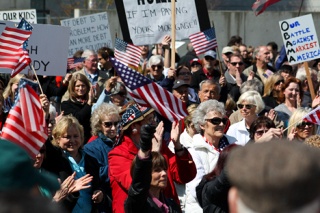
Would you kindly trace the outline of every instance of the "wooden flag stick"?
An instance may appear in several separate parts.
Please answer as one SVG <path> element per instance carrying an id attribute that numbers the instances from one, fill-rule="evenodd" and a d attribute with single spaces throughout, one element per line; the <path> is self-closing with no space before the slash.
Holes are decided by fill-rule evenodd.
<path id="1" fill-rule="evenodd" d="M 43 90 L 40 83 L 36 72 L 32 64 L 31 67 L 33 71 L 37 81 L 38 82 L 41 93 L 42 94 L 44 94 Z"/>
<path id="2" fill-rule="evenodd" d="M 309 66 L 307 62 L 304 62 L 305 72 L 306 70 L 306 75 L 307 79 L 310 92 L 312 100 L 314 100 L 315 96 L 314 88 L 313 85 L 309 69 Z"/>
<path id="3" fill-rule="evenodd" d="M 172 15 L 171 26 L 171 68 L 175 69 L 175 47 L 176 31 L 175 25 L 176 23 L 176 11 L 175 0 L 172 0 L 171 3 L 171 11 Z"/>

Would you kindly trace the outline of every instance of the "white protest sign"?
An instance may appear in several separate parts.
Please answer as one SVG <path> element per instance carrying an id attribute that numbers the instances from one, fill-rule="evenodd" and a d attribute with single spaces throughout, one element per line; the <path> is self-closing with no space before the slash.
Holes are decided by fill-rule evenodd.
<path id="1" fill-rule="evenodd" d="M 37 24 L 33 24 L 34 29 L 29 39 L 27 50 L 28 49 L 30 57 L 32 60 L 31 65 L 33 65 L 38 75 L 57 76 L 63 76 L 66 74 L 68 53 L 68 47 L 70 31 L 70 27 L 65 27 L 54 25 Z M 15 23 L 11 22 L 0 22 L 0 32 L 2 32 L 6 26 L 15 27 Z M 11 73 L 11 69 L 4 69 L 0 68 L 0 73 Z M 22 73 L 27 73 L 32 68 L 28 67 Z"/>
<path id="2" fill-rule="evenodd" d="M 34 9 L 29 9 L 27 10 L 23 10 L 5 11 L 0 11 L 0 20 L 6 21 L 19 22 L 20 22 L 21 19 L 24 18 L 30 23 L 32 24 L 36 24 L 37 22 L 37 17 L 36 10 Z"/>
<path id="3" fill-rule="evenodd" d="M 161 43 L 162 38 L 166 35 L 171 35 L 171 20 L 172 16 L 171 5 L 171 1 L 158 1 L 140 0 L 136 1 L 128 0 L 123 0 L 124 7 L 131 39 L 132 39 L 133 44 L 138 45 Z M 176 39 L 178 40 L 187 39 L 190 35 L 200 31 L 199 22 L 195 4 L 195 0 L 177 0 L 176 3 Z"/>
<path id="4" fill-rule="evenodd" d="M 312 16 L 311 14 L 307 15 L 280 21 L 279 23 L 284 43 L 286 50 L 287 57 L 290 64 L 295 64 L 315 59 L 320 58 L 320 50 L 317 36 Z"/>
<path id="5" fill-rule="evenodd" d="M 71 27 L 70 39 L 69 46 L 69 52 L 67 56 L 72 57 L 74 53 L 78 50 L 82 50 L 86 49 L 97 50 L 102 47 L 106 47 L 113 48 L 111 35 L 110 33 L 108 17 L 106 12 L 100 13 L 79 17 L 80 18 L 66 19 L 61 21 L 61 25 L 64 26 Z"/>

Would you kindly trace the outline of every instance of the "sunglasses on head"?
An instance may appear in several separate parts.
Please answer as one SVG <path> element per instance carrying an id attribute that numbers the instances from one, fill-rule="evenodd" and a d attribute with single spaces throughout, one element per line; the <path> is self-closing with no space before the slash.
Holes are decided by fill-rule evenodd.
<path id="1" fill-rule="evenodd" d="M 297 128 L 305 128 L 308 124 L 309 127 L 313 125 L 314 124 L 310 122 L 306 122 L 304 121 L 300 123 L 297 125 Z"/>
<path id="2" fill-rule="evenodd" d="M 284 83 L 284 80 L 282 78 L 280 81 L 279 79 L 276 83 L 275 81 L 275 85 L 279 85 L 280 83 Z"/>
<path id="3" fill-rule="evenodd" d="M 222 118 L 217 117 L 210 119 L 206 119 L 206 121 L 208 121 L 214 125 L 218 125 L 222 122 L 224 126 L 225 124 L 226 126 L 226 124 L 228 120 L 227 118 Z"/>
<path id="4" fill-rule="evenodd" d="M 103 125 L 107 128 L 109 128 L 113 126 L 117 127 L 119 123 L 120 122 L 103 122 Z"/>
<path id="5" fill-rule="evenodd" d="M 250 104 L 245 105 L 243 104 L 239 104 L 236 106 L 240 109 L 242 109 L 244 107 L 249 110 L 250 109 L 254 107 L 256 105 Z"/>
<path id="6" fill-rule="evenodd" d="M 231 65 L 236 66 L 238 64 L 240 66 L 241 66 L 245 63 L 241 62 L 230 62 L 230 64 L 233 64 Z"/>
<path id="7" fill-rule="evenodd" d="M 163 67 L 163 65 L 151 65 L 151 68 L 154 69 L 157 67 L 158 69 L 162 69 Z"/>

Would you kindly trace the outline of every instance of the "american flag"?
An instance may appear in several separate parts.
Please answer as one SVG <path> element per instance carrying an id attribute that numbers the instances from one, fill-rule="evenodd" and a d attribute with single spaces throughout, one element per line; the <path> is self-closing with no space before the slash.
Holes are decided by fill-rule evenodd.
<path id="1" fill-rule="evenodd" d="M 257 0 L 252 6 L 252 10 L 254 11 L 256 16 L 257 16 L 265 11 L 268 6 L 269 8 L 269 6 L 278 2 L 282 0 Z M 258 12 L 258 8 L 262 5 L 263 5 L 261 9 Z"/>
<path id="2" fill-rule="evenodd" d="M 31 63 L 31 59 L 29 56 L 29 54 L 26 48 L 27 48 L 28 44 L 28 38 L 23 44 L 22 48 L 19 49 L 20 54 L 20 58 L 18 63 L 14 70 L 12 70 L 11 77 L 13 77 L 20 72 Z M 22 18 L 17 28 L 20 29 L 21 29 L 31 32 L 33 29 L 32 25 L 31 25 L 23 18 Z"/>
<path id="3" fill-rule="evenodd" d="M 195 51 L 197 55 L 204 53 L 217 47 L 218 46 L 217 43 L 216 37 L 215 30 L 213 27 L 202 32 L 200 32 L 190 35 L 189 38 Z"/>
<path id="4" fill-rule="evenodd" d="M 5 68 L 12 69 L 14 70 L 17 66 L 21 57 L 21 49 L 23 42 L 27 40 L 31 34 L 31 32 L 15 28 L 7 27 L 6 27 L 4 31 L 2 33 L 0 37 L 0 68 Z"/>
<path id="5" fill-rule="evenodd" d="M 165 117 L 171 121 L 180 120 L 187 115 L 186 106 L 181 100 L 177 98 L 171 93 L 149 79 L 132 69 L 121 63 L 115 58 L 111 58 L 111 61 L 117 72 L 117 73 L 125 84 L 130 95 L 140 106 L 152 108 Z"/>
<path id="6" fill-rule="evenodd" d="M 67 63 L 67 68 L 69 69 L 73 69 L 75 68 L 82 63 L 82 62 L 86 59 L 81 57 L 77 58 L 71 57 L 72 58 L 68 58 Z"/>
<path id="7" fill-rule="evenodd" d="M 320 125 L 320 106 L 318 106 L 318 107 L 309 112 L 308 114 L 304 116 L 303 120 L 309 122 L 311 122 L 315 124 Z"/>
<path id="8" fill-rule="evenodd" d="M 46 128 L 45 117 L 40 101 L 39 96 L 35 90 L 39 85 L 27 79 L 22 78 L 19 83 L 19 91 L 18 98 L 9 113 L 3 128 L 1 137 L 10 141 L 17 144 L 26 150 L 33 159 L 34 159 L 45 142 L 47 138 Z"/>
<path id="9" fill-rule="evenodd" d="M 141 53 L 141 49 L 137 46 L 130 44 L 120 39 L 116 38 L 115 43 L 115 58 L 121 62 L 122 63 L 128 66 L 130 65 L 136 67 L 140 66 L 139 65 Z"/>

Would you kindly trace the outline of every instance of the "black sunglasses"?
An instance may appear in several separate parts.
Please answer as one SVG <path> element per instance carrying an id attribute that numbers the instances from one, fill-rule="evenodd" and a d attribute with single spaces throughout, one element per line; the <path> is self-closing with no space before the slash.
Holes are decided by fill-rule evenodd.
<path id="1" fill-rule="evenodd" d="M 216 117 L 211 119 L 206 119 L 206 120 L 215 125 L 218 125 L 222 122 L 225 126 L 228 120 L 227 118 L 222 118 Z"/>
<path id="2" fill-rule="evenodd" d="M 158 69 L 163 69 L 163 65 L 153 65 L 150 67 L 154 70 L 157 66 Z"/>
<path id="3" fill-rule="evenodd" d="M 260 135 L 262 135 L 268 131 L 270 129 L 265 129 L 267 130 L 261 130 L 255 131 L 255 134 Z"/>
<path id="4" fill-rule="evenodd" d="M 241 62 L 230 62 L 230 64 L 233 64 L 231 65 L 236 66 L 238 64 L 240 66 L 241 66 L 245 63 Z"/>
<path id="5" fill-rule="evenodd" d="M 198 63 L 193 63 L 192 62 L 191 67 L 200 66 L 202 65 Z"/>
<path id="6" fill-rule="evenodd" d="M 243 104 L 239 104 L 236 106 L 240 109 L 242 109 L 244 107 L 249 110 L 250 109 L 254 107 L 256 105 L 250 104 L 245 105 Z"/>
<path id="7" fill-rule="evenodd" d="M 284 83 L 284 80 L 282 78 L 280 81 L 279 79 L 276 83 L 275 81 L 275 85 L 279 85 L 280 83 Z"/>
<path id="8" fill-rule="evenodd" d="M 177 75 L 181 76 L 191 76 L 192 75 L 191 72 L 182 72 Z"/>
<path id="9" fill-rule="evenodd" d="M 212 60 L 210 61 L 216 60 L 214 58 L 209 56 L 206 56 L 204 57 L 206 61 Z"/>
<path id="10" fill-rule="evenodd" d="M 304 121 L 300 123 L 297 125 L 297 128 L 305 128 L 308 124 L 309 127 L 313 125 L 314 124 L 310 122 L 306 122 Z"/>
<path id="11" fill-rule="evenodd" d="M 119 123 L 120 122 L 103 122 L 103 125 L 107 128 L 109 128 L 113 126 L 117 127 Z"/>

